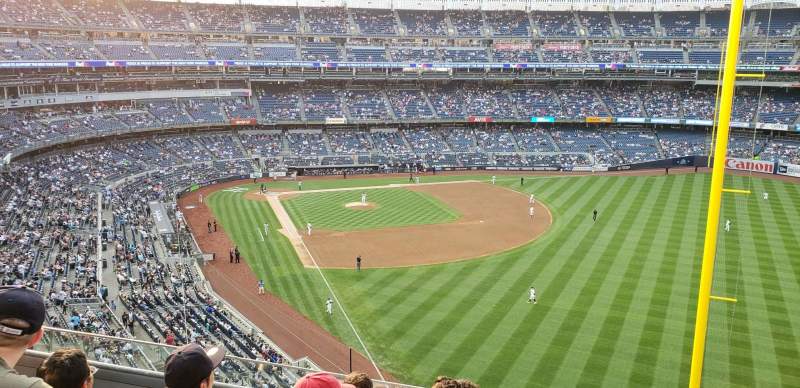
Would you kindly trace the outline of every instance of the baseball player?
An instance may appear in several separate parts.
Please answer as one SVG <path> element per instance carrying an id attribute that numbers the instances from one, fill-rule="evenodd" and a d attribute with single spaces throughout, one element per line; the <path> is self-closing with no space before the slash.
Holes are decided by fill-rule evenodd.
<path id="1" fill-rule="evenodd" d="M 268 223 L 264 223 L 264 230 L 265 236 L 268 236 L 269 232 L 269 225 Z"/>
<path id="2" fill-rule="evenodd" d="M 529 215 L 532 219 L 534 216 L 534 208 L 532 205 L 529 209 Z"/>
<path id="3" fill-rule="evenodd" d="M 529 204 L 531 204 L 533 206 L 535 203 L 534 195 L 532 193 L 529 198 Z"/>
<path id="4" fill-rule="evenodd" d="M 203 195 L 201 194 L 199 194 L 199 202 L 202 203 L 203 203 Z"/>
<path id="5" fill-rule="evenodd" d="M 597 222 L 596 221 L 598 213 L 597 209 L 594 209 L 593 212 L 593 221 Z"/>
<path id="6" fill-rule="evenodd" d="M 724 228 L 725 232 L 730 232 L 731 225 L 731 221 L 730 219 L 726 219 L 725 225 Z"/>
<path id="7" fill-rule="evenodd" d="M 311 236 L 312 230 L 312 224 L 308 223 L 307 224 L 307 235 L 310 236 Z"/>
<path id="8" fill-rule="evenodd" d="M 366 204 L 367 195 L 366 193 L 362 193 L 361 196 L 361 202 L 362 204 Z"/>
<path id="9" fill-rule="evenodd" d="M 491 178 L 491 181 L 493 185 L 496 183 L 496 176 L 493 175 Z"/>
<path id="10" fill-rule="evenodd" d="M 532 285 L 529 291 L 529 296 L 528 303 L 538 304 L 537 303 L 536 295 L 536 291 L 535 289 Z"/>
<path id="11" fill-rule="evenodd" d="M 769 195 L 768 192 L 764 192 L 763 195 L 763 200 L 768 200 Z"/>
<path id="12" fill-rule="evenodd" d="M 302 181 L 298 181 L 298 191 L 302 191 Z"/>
<path id="13" fill-rule="evenodd" d="M 329 315 L 330 316 L 332 316 L 333 308 L 333 302 L 331 298 L 330 297 L 325 301 L 326 311 Z"/>
<path id="14" fill-rule="evenodd" d="M 417 185 L 418 184 L 420 183 L 420 179 L 419 176 L 417 176 L 414 178 Z"/>
<path id="15" fill-rule="evenodd" d="M 261 295 L 265 293 L 265 283 L 263 279 L 260 279 L 258 282 L 258 294 Z"/>

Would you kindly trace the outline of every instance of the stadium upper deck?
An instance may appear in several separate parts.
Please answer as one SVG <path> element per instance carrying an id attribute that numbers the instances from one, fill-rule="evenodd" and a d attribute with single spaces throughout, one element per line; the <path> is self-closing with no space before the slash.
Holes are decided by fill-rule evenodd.
<path id="1" fill-rule="evenodd" d="M 389 37 L 486 38 L 501 38 L 672 39 L 700 39 L 719 38 L 726 32 L 727 11 L 638 12 L 524 11 L 502 10 L 407 10 L 339 8 L 281 7 L 249 5 L 191 4 L 139 0 L 115 1 L 81 0 L 9 0 L 0 5 L 0 25 L 8 29 L 34 27 L 42 29 L 107 31 L 112 30 L 142 32 L 239 34 L 279 36 L 308 35 Z M 771 11 L 767 9 L 749 10 L 745 16 L 745 36 L 770 36 L 778 38 L 797 38 L 800 22 L 800 8 L 783 8 Z"/>

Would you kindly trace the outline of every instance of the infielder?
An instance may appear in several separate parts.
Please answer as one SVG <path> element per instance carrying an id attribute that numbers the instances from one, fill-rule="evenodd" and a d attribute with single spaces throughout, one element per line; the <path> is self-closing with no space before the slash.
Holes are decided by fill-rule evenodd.
<path id="1" fill-rule="evenodd" d="M 532 219 L 534 216 L 534 208 L 532 205 L 529 209 L 529 215 Z"/>
<path id="2" fill-rule="evenodd" d="M 361 196 L 361 202 L 362 204 L 366 204 L 367 195 L 366 193 L 362 193 Z"/>
<path id="3" fill-rule="evenodd" d="M 332 316 L 333 308 L 333 302 L 331 298 L 329 296 L 326 301 L 325 303 L 326 311 L 329 315 L 330 316 Z"/>
<path id="4" fill-rule="evenodd" d="M 731 223 L 730 219 L 726 219 L 726 220 L 724 228 L 725 232 L 729 232 L 731 227 Z"/>
<path id="5" fill-rule="evenodd" d="M 493 185 L 495 184 L 496 180 L 496 176 L 493 175 L 491 178 L 491 181 Z"/>
<path id="6" fill-rule="evenodd" d="M 532 286 L 529 291 L 529 296 L 528 303 L 530 303 L 537 304 L 536 293 L 536 291 L 534 287 Z"/>
<path id="7" fill-rule="evenodd" d="M 529 204 L 534 205 L 535 203 L 534 195 L 532 194 L 531 193 L 529 200 Z"/>
<path id="8" fill-rule="evenodd" d="M 258 294 L 265 294 L 265 283 L 263 279 L 262 279 L 258 281 Z"/>
<path id="9" fill-rule="evenodd" d="M 763 195 L 763 200 L 768 200 L 768 192 L 764 192 Z"/>
<path id="10" fill-rule="evenodd" d="M 307 235 L 310 236 L 311 236 L 312 230 L 312 224 L 308 223 L 307 224 Z"/>

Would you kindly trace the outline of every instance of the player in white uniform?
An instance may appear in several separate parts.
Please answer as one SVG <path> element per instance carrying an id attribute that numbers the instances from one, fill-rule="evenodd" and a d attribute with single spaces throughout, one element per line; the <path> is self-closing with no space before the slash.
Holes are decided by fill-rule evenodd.
<path id="1" fill-rule="evenodd" d="M 362 193 L 361 196 L 361 202 L 362 204 L 366 204 L 367 195 L 366 193 Z"/>
<path id="2" fill-rule="evenodd" d="M 529 291 L 529 296 L 528 303 L 530 303 L 537 304 L 536 293 L 536 291 L 534 287 L 531 287 Z"/>
<path id="3" fill-rule="evenodd" d="M 532 219 L 534 215 L 534 208 L 532 205 L 529 209 L 529 215 Z"/>
<path id="4" fill-rule="evenodd" d="M 496 180 L 496 176 L 493 175 L 491 178 L 491 181 L 493 185 L 495 184 Z"/>
<path id="5" fill-rule="evenodd" d="M 330 315 L 328 316 L 332 315 L 333 309 L 333 302 L 331 298 L 330 297 L 326 300 L 325 304 L 326 308 L 326 312 Z"/>
<path id="6" fill-rule="evenodd" d="M 308 223 L 307 224 L 307 235 L 310 236 L 312 232 L 312 224 Z"/>
<path id="7" fill-rule="evenodd" d="M 420 178 L 418 176 L 414 178 L 417 185 L 418 184 L 420 183 Z"/>
<path id="8" fill-rule="evenodd" d="M 531 193 L 529 200 L 529 204 L 534 205 L 535 203 L 534 195 L 532 194 Z"/>
<path id="9" fill-rule="evenodd" d="M 768 200 L 768 198 L 769 194 L 766 192 L 763 193 L 763 198 L 764 200 Z"/>
<path id="10" fill-rule="evenodd" d="M 731 223 L 730 219 L 726 219 L 725 226 L 724 225 L 724 230 L 727 232 L 729 232 L 731 227 Z"/>
<path id="11" fill-rule="evenodd" d="M 269 230 L 269 225 L 268 223 L 264 223 L 264 230 L 265 236 L 268 236 Z"/>

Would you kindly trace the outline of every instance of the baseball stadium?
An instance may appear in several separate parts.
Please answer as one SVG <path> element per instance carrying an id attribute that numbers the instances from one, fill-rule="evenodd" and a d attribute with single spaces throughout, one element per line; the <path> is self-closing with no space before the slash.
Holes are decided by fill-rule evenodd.
<path id="1" fill-rule="evenodd" d="M 33 387 L 305 388 L 326 387 L 800 387 L 800 3 L 796 0 L 439 0 L 424 2 L 408 0 L 0 0 L 0 388 Z"/>

